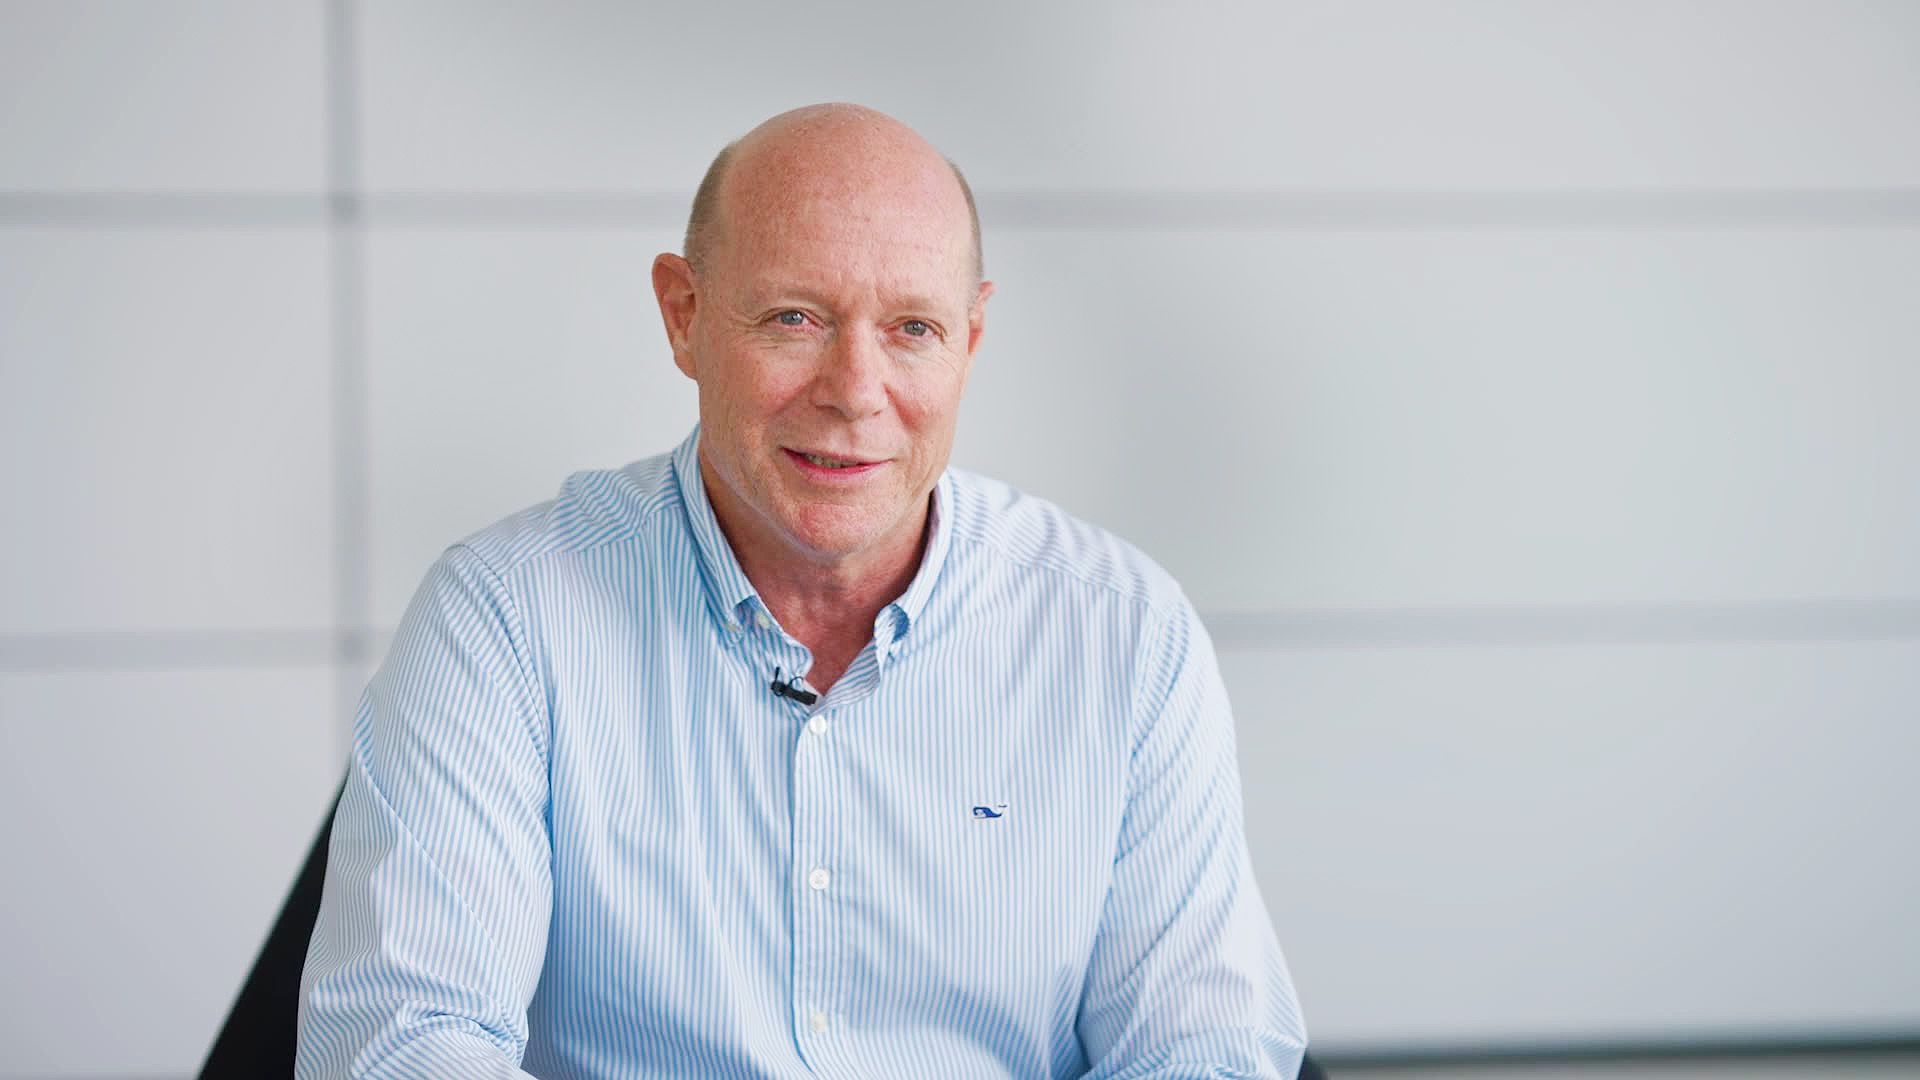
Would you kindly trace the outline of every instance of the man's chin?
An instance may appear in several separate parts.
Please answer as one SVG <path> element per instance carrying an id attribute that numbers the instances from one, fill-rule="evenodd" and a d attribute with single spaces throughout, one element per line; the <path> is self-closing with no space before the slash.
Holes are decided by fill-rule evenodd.
<path id="1" fill-rule="evenodd" d="M 877 537 L 866 532 L 804 530 L 795 533 L 794 538 L 797 551 L 810 561 L 820 563 L 836 563 L 859 557 L 875 548 Z"/>
<path id="2" fill-rule="evenodd" d="M 815 507 L 791 517 L 788 522 L 790 539 L 812 561 L 827 563 L 839 562 L 877 551 L 885 546 L 888 540 L 888 524 L 871 511 L 858 511 L 850 507 Z"/>

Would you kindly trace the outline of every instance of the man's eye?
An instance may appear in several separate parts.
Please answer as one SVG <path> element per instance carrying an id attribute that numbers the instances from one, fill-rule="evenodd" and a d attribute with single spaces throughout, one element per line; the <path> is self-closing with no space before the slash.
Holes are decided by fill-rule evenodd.
<path id="1" fill-rule="evenodd" d="M 806 321 L 805 315 L 797 310 L 787 310 L 776 315 L 776 320 L 782 325 L 792 327 L 799 327 L 804 325 Z"/>
<path id="2" fill-rule="evenodd" d="M 926 336 L 932 333 L 932 327 L 923 320 L 907 320 L 901 327 L 902 331 L 912 336 Z"/>

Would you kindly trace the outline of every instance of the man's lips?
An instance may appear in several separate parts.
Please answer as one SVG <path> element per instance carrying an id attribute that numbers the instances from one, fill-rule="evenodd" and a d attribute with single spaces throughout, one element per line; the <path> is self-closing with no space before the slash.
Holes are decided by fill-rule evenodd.
<path id="1" fill-rule="evenodd" d="M 883 464 L 885 460 L 876 460 L 815 450 L 783 447 L 783 452 L 798 466 L 810 474 L 829 476 L 852 476 L 869 472 Z"/>

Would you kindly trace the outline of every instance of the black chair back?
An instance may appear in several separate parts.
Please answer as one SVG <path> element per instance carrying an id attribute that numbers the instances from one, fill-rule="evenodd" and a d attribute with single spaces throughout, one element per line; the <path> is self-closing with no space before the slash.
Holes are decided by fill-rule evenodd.
<path id="1" fill-rule="evenodd" d="M 245 1080 L 249 1078 L 292 1077 L 296 1051 L 299 986 L 308 947 L 320 905 L 333 818 L 340 796 L 338 792 L 288 897 L 201 1070 L 199 1080 Z"/>

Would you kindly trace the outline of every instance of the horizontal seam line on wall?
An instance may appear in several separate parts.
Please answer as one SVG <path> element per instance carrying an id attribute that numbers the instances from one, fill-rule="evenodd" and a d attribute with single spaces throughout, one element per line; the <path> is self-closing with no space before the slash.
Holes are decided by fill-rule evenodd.
<path id="1" fill-rule="evenodd" d="M 1620 644 L 1807 643 L 1920 639 L 1920 600 L 1831 600 L 1714 606 L 1564 607 L 1348 609 L 1202 612 L 1202 618 L 1220 651 L 1329 648 L 1382 648 L 1432 646 L 1566 646 Z M 365 627 L 354 629 L 242 629 L 0 633 L 0 672 L 350 664 L 377 660 L 390 642 L 391 629 Z"/>
<path id="2" fill-rule="evenodd" d="M 0 634 L 0 672 L 124 671 L 319 666 L 354 664 L 367 660 L 379 635 L 367 630 L 283 629 L 217 629 Z"/>
<path id="3" fill-rule="evenodd" d="M 1844 1032 L 1806 1032 L 1783 1035 L 1711 1035 L 1603 1040 L 1548 1040 L 1488 1043 L 1479 1045 L 1435 1045 L 1372 1049 L 1356 1043 L 1352 1048 L 1311 1046 L 1313 1057 L 1331 1071 L 1338 1068 L 1408 1068 L 1599 1063 L 1635 1063 L 1644 1064 L 1804 1058 L 1920 1055 L 1920 1030 Z"/>
<path id="4" fill-rule="evenodd" d="M 978 196 L 990 233 L 1002 229 L 1204 230 L 1229 229 L 1632 228 L 1866 226 L 1920 224 L 1920 187 L 1891 188 L 1502 190 L 986 191 Z M 681 228 L 691 196 L 675 192 L 288 192 L 0 191 L 0 225 L 245 228 L 359 222 L 373 225 L 422 227 Z"/>
<path id="5" fill-rule="evenodd" d="M 1435 646 L 1564 646 L 1621 644 L 1798 643 L 1920 639 L 1920 599 L 1832 599 L 1720 605 L 1469 607 L 1203 612 L 1203 620 L 1221 651 L 1284 648 L 1375 648 Z"/>

